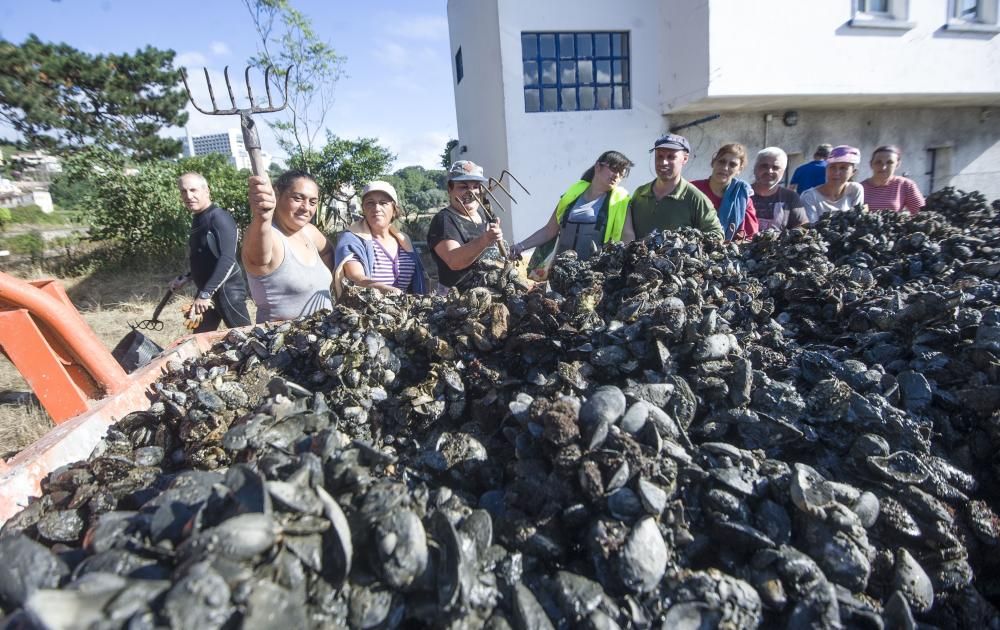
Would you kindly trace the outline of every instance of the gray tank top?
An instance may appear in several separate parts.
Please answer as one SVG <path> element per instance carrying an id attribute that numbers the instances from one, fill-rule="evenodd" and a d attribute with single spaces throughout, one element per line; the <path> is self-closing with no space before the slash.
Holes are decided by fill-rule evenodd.
<path id="1" fill-rule="evenodd" d="M 247 277 L 251 295 L 257 306 L 256 323 L 277 320 L 287 320 L 309 315 L 323 309 L 332 309 L 332 302 L 330 288 L 333 278 L 330 270 L 319 256 L 314 244 L 310 241 L 310 247 L 316 254 L 314 264 L 307 266 L 299 260 L 285 235 L 272 225 L 272 229 L 281 241 L 284 252 L 284 258 L 280 266 L 268 275 L 256 276 L 248 272 Z"/>

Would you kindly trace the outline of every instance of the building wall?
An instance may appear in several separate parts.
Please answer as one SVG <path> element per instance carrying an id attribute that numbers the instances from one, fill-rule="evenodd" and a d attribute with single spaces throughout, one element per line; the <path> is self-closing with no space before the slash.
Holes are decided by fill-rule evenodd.
<path id="1" fill-rule="evenodd" d="M 653 0 L 632 0 L 629 13 L 614 3 L 588 4 L 585 13 L 575 3 L 520 0 L 449 0 L 449 14 L 453 55 L 462 34 L 474 30 L 469 20 L 475 12 L 486 23 L 498 21 L 499 38 L 496 42 L 487 28 L 477 32 L 477 47 L 463 46 L 465 78 L 456 88 L 459 142 L 469 147 L 469 158 L 483 162 L 489 175 L 508 167 L 531 193 L 529 197 L 515 187 L 511 188 L 519 203 L 509 204 L 512 223 L 504 221 L 505 235 L 521 240 L 543 225 L 549 218 L 561 193 L 592 165 L 601 152 L 610 149 L 622 151 L 636 163 L 639 172 L 648 161 L 648 148 L 664 128 L 657 83 L 641 78 L 658 76 L 660 61 L 657 32 L 661 26 L 660 2 Z M 624 110 L 525 113 L 520 38 L 522 31 L 629 31 L 630 35 L 632 109 Z M 486 75 L 465 86 L 475 71 Z M 494 118 L 489 115 L 497 105 L 503 109 Z M 633 175 L 631 179 L 640 183 L 649 178 Z"/>
<path id="2" fill-rule="evenodd" d="M 950 184 L 1000 199 L 1000 34 L 944 30 L 949 3 L 938 0 L 908 0 L 910 29 L 896 30 L 852 27 L 852 0 L 704 0 L 632 0 L 627 3 L 579 3 L 568 0 L 449 0 L 448 9 L 453 55 L 462 45 L 465 77 L 455 90 L 460 145 L 468 150 L 455 156 L 481 162 L 493 176 L 506 166 L 531 190 L 531 197 L 520 195 L 504 225 L 506 235 L 521 240 L 546 223 L 560 194 L 607 148 L 621 150 L 637 164 L 623 185 L 630 190 L 654 178 L 649 149 L 654 139 L 671 127 L 717 112 L 721 118 L 681 131 L 692 140 L 694 155 L 684 174 L 691 180 L 709 175 L 708 161 L 717 146 L 732 141 L 744 142 L 753 154 L 765 145 L 780 145 L 792 154 L 792 166 L 809 159 L 817 143 L 852 143 L 865 153 L 860 178 L 869 176 L 867 157 L 878 144 L 898 143 L 904 150 L 902 170 L 928 191 L 929 148 L 939 148 L 935 189 Z M 622 30 L 630 32 L 632 106 L 630 110 L 524 113 L 520 32 L 525 31 L 603 31 Z M 793 128 L 781 122 L 784 113 L 795 110 L 799 121 Z"/>
<path id="3" fill-rule="evenodd" d="M 453 77 L 456 81 L 455 55 L 461 48 L 463 63 L 463 78 L 455 87 L 455 94 L 459 143 L 452 154 L 455 160 L 470 160 L 484 167 L 486 175 L 496 177 L 509 165 L 504 104 L 505 89 L 500 69 L 500 37 L 497 0 L 448 0 L 448 11 Z M 511 218 L 508 213 L 498 212 L 505 235 L 511 233 Z M 518 86 L 521 79 L 518 73 Z"/>
<path id="4" fill-rule="evenodd" d="M 750 112 L 722 112 L 720 118 L 684 130 L 692 145 L 692 156 L 683 174 L 689 179 L 705 178 L 710 174 L 710 158 L 719 147 L 730 142 L 739 142 L 747 146 L 751 163 L 740 177 L 752 182 L 752 162 L 756 153 L 765 146 L 779 146 L 789 153 L 791 166 L 810 160 L 814 149 L 821 143 L 848 144 L 859 147 L 863 156 L 857 180 L 867 178 L 871 173 L 868 161 L 873 150 L 880 145 L 897 144 L 903 152 L 901 172 L 917 182 L 923 192 L 929 192 L 930 149 L 946 148 L 947 154 L 939 152 L 936 167 L 934 190 L 950 185 L 967 190 L 979 190 L 992 199 L 1000 198 L 1000 116 L 1000 112 L 976 107 L 948 109 L 932 108 L 862 110 L 800 110 L 798 123 L 793 128 L 782 124 L 782 110 Z M 670 116 L 671 124 L 684 124 L 697 114 Z M 764 120 L 768 113 L 772 115 L 772 121 Z"/>
<path id="5" fill-rule="evenodd" d="M 851 27 L 852 0 L 757 0 L 712 0 L 695 4 L 684 0 L 666 0 L 666 10 L 672 22 L 684 25 L 678 30 L 687 50 L 694 48 L 700 56 L 704 45 L 692 42 L 708 42 L 708 72 L 697 70 L 678 82 L 677 76 L 689 72 L 690 55 L 672 54 L 661 78 L 665 89 L 665 113 L 689 107 L 704 97 L 734 100 L 733 106 L 740 106 L 743 97 L 817 96 L 838 98 L 840 103 L 860 103 L 876 100 L 898 104 L 901 97 L 954 104 L 995 102 L 1000 88 L 1000 36 L 986 32 L 961 32 L 947 29 L 949 3 L 938 0 L 908 0 L 909 30 Z"/>

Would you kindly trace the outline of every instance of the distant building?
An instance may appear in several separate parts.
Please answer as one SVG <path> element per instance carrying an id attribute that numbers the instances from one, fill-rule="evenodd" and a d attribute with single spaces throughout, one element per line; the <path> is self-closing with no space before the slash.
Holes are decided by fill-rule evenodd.
<path id="1" fill-rule="evenodd" d="M 888 0 L 876 3 L 857 0 L 701 0 L 633 0 L 629 2 L 582 3 L 576 0 L 448 0 L 448 14 L 459 142 L 452 157 L 480 162 L 492 177 L 509 168 L 531 191 L 533 203 L 516 205 L 501 216 L 506 232 L 522 239 L 547 221 L 560 195 L 605 149 L 621 150 L 637 164 L 624 184 L 630 191 L 654 178 L 649 150 L 655 137 L 679 126 L 694 148 L 683 175 L 690 179 L 708 177 L 713 152 L 728 141 L 746 144 L 752 158 L 763 146 L 778 145 L 790 154 L 789 172 L 810 158 L 819 143 L 855 145 L 864 153 L 858 180 L 870 176 L 869 155 L 876 146 L 892 143 L 903 148 L 901 172 L 916 180 L 925 193 L 950 185 L 1000 199 L 1000 34 L 997 0 Z M 753 180 L 749 167 L 741 177 Z M 717 114 L 715 119 L 684 126 Z"/>
<path id="2" fill-rule="evenodd" d="M 57 157 L 45 153 L 41 151 L 15 153 L 10 156 L 10 162 L 18 168 L 27 174 L 41 174 L 44 176 L 62 172 L 62 167 L 61 160 Z"/>
<path id="3" fill-rule="evenodd" d="M 241 130 L 237 128 L 232 128 L 223 133 L 211 134 L 192 137 L 189 132 L 183 140 L 183 157 L 190 157 L 218 153 L 227 157 L 230 163 L 239 169 L 252 170 L 252 165 L 249 154 L 245 147 Z M 272 159 L 270 154 L 262 150 L 261 155 L 265 171 L 270 166 Z"/>
<path id="4" fill-rule="evenodd" d="M 0 178 L 0 207 L 14 208 L 31 205 L 37 205 L 45 213 L 51 213 L 54 208 L 51 196 L 49 192 L 44 190 L 26 190 L 7 179 Z"/>

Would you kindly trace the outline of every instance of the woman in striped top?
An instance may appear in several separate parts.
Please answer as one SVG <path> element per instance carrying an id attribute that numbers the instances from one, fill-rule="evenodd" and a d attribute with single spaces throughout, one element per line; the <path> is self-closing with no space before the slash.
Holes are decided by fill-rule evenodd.
<path id="1" fill-rule="evenodd" d="M 901 162 L 899 148 L 894 145 L 885 145 L 876 149 L 872 156 L 870 163 L 874 175 L 862 182 L 865 193 L 865 200 L 870 209 L 900 211 L 905 208 L 910 214 L 916 214 L 925 204 L 925 200 L 915 182 L 905 177 L 895 176 L 895 172 Z"/>
<path id="2" fill-rule="evenodd" d="M 361 197 L 362 218 L 354 223 L 339 237 L 335 253 L 334 287 L 337 297 L 342 293 L 345 278 L 360 286 L 376 288 L 389 293 L 426 293 L 423 268 L 418 254 L 414 249 L 409 237 L 397 229 L 392 222 L 399 213 L 398 197 L 393 185 L 383 181 L 375 181 L 364 187 Z"/>

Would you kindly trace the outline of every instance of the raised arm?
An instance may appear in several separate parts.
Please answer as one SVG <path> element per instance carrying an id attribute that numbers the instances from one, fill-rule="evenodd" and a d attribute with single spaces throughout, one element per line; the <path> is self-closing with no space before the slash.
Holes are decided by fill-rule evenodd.
<path id="1" fill-rule="evenodd" d="M 252 215 L 251 222 L 246 231 L 241 257 L 247 272 L 259 276 L 269 274 L 281 264 L 284 253 L 279 241 L 273 235 L 272 222 L 276 201 L 274 191 L 269 180 L 261 176 L 250 176 L 248 184 L 248 197 Z"/>

